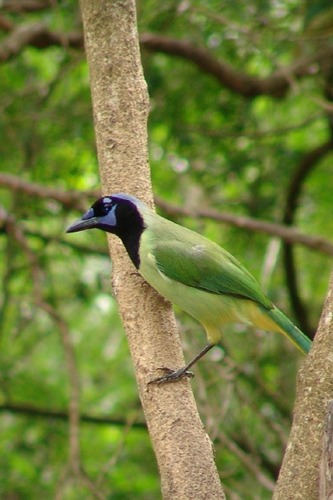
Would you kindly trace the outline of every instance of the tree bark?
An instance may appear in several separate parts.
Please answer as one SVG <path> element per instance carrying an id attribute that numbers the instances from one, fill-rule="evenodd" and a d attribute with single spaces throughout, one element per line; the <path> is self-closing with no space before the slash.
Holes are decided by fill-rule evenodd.
<path id="1" fill-rule="evenodd" d="M 333 357 L 332 353 L 333 337 L 333 276 L 332 274 L 328 296 L 325 303 L 318 330 L 311 351 L 301 367 L 298 377 L 298 387 L 292 428 L 289 441 L 273 499 L 278 500 L 293 500 L 297 499 L 316 500 L 321 497 L 319 492 L 320 476 L 320 468 L 323 450 L 323 440 L 326 417 L 333 392 Z"/>
<path id="2" fill-rule="evenodd" d="M 113 290 L 119 305 L 119 309 L 126 331 L 135 368 L 140 396 L 160 471 L 163 496 L 167 499 L 203 498 L 222 499 L 224 495 L 213 459 L 212 445 L 201 423 L 188 380 L 161 386 L 148 386 L 147 382 L 158 375 L 157 369 L 162 366 L 181 367 L 184 362 L 174 319 L 170 306 L 137 275 L 119 240 L 111 236 L 109 242 L 113 266 Z M 104 193 L 125 192 L 135 195 L 149 203 L 152 199 L 147 150 L 147 120 L 149 108 L 148 94 L 141 66 L 134 0 L 111 1 L 107 0 L 80 0 L 84 29 L 86 51 L 90 74 L 98 157 Z M 110 374 L 110 389 L 112 392 L 112 374 Z"/>
<path id="3" fill-rule="evenodd" d="M 333 425 L 333 399 L 328 404 L 328 408 L 325 421 L 324 432 L 322 447 L 322 454 L 320 466 L 320 474 L 319 497 L 322 500 L 332 500 L 333 496 Z"/>

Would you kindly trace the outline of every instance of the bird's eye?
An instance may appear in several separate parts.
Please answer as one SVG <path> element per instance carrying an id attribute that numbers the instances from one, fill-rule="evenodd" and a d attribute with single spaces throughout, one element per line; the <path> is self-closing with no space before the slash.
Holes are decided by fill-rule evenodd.
<path id="1" fill-rule="evenodd" d="M 95 216 L 99 217 L 107 215 L 111 209 L 113 205 L 112 199 L 109 197 L 105 197 L 98 199 L 92 206 Z"/>

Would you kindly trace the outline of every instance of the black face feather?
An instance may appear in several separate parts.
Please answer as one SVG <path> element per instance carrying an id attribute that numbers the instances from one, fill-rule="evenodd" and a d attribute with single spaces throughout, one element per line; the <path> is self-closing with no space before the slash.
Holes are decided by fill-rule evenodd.
<path id="1" fill-rule="evenodd" d="M 114 229 L 114 233 L 121 239 L 134 265 L 138 269 L 140 265 L 139 249 L 141 236 L 146 226 L 137 206 L 132 201 L 125 199 L 120 199 L 114 198 L 114 202 L 116 206 L 115 214 L 117 223 Z"/>
<path id="2" fill-rule="evenodd" d="M 93 228 L 97 228 L 117 235 L 122 241 L 134 265 L 139 268 L 140 264 L 139 249 L 141 235 L 145 228 L 144 221 L 137 205 L 138 201 L 134 198 L 126 195 L 115 195 L 102 197 L 95 201 L 91 208 L 78 222 L 73 224 L 67 231 L 72 232 Z"/>

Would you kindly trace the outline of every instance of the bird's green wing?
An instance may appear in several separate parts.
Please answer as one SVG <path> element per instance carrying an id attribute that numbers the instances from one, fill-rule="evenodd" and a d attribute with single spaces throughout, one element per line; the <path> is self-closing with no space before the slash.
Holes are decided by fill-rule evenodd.
<path id="1" fill-rule="evenodd" d="M 171 238 L 170 241 L 164 241 L 154 245 L 153 254 L 159 271 L 169 278 L 182 283 L 188 286 L 203 290 L 210 293 L 230 295 L 244 299 L 249 299 L 258 303 L 266 308 L 271 309 L 273 306 L 271 302 L 262 292 L 259 285 L 253 276 L 229 253 L 217 245 L 204 238 L 199 243 L 179 241 Z"/>

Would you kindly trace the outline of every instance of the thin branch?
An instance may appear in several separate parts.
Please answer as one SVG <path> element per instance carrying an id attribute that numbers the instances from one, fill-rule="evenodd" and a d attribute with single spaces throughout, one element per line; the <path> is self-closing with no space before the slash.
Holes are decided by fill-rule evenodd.
<path id="1" fill-rule="evenodd" d="M 68 421 L 68 411 L 55 410 L 33 406 L 29 404 L 4 403 L 0 405 L 0 412 L 9 412 L 14 414 L 30 416 L 36 418 L 60 420 L 61 421 Z M 80 422 L 95 425 L 108 425 L 120 427 L 125 427 L 129 424 L 125 419 L 89 415 L 85 414 L 80 414 Z M 147 430 L 146 422 L 131 421 L 131 428 Z"/>
<path id="2" fill-rule="evenodd" d="M 68 325 L 54 307 L 45 301 L 43 294 L 41 269 L 36 256 L 30 247 L 24 233 L 19 224 L 12 216 L 6 216 L 6 231 L 19 245 L 28 260 L 32 278 L 34 300 L 36 305 L 47 313 L 59 330 L 64 352 L 65 362 L 69 380 L 69 388 L 70 392 L 69 397 L 68 415 L 69 427 L 69 460 L 63 471 L 63 482 L 59 483 L 60 498 L 62 498 L 61 492 L 64 484 L 73 482 L 77 482 L 84 485 L 95 497 L 101 500 L 105 498 L 84 470 L 81 464 L 80 442 L 79 438 L 80 416 L 80 380 L 76 365 L 74 349 L 71 342 Z"/>
<path id="3" fill-rule="evenodd" d="M 65 362 L 68 374 L 70 391 L 69 402 L 69 450 L 70 454 L 69 463 L 72 470 L 77 476 L 81 470 L 80 465 L 79 425 L 80 417 L 79 409 L 80 393 L 80 381 L 76 366 L 74 350 L 70 340 L 68 326 L 55 309 L 55 308 L 46 302 L 43 296 L 42 279 L 42 275 L 40 266 L 36 256 L 30 247 L 25 235 L 20 225 L 13 216 L 6 216 L 6 231 L 18 244 L 21 249 L 25 254 L 28 261 L 32 279 L 34 301 L 36 305 L 47 313 L 59 329 L 60 335 L 64 350 Z"/>
<path id="4" fill-rule="evenodd" d="M 321 112 L 317 112 L 302 121 L 287 125 L 283 127 L 259 129 L 244 129 L 242 132 L 242 136 L 250 139 L 263 140 L 267 138 L 270 139 L 275 136 L 284 136 L 287 134 L 296 130 L 298 131 L 308 126 L 313 124 L 317 121 L 322 121 L 323 117 Z M 240 134 L 238 130 L 224 128 L 220 129 L 213 128 L 211 129 L 201 126 L 185 126 L 181 123 L 178 127 L 176 123 L 175 129 L 176 131 L 199 135 L 201 137 L 205 136 L 206 137 L 221 139 L 229 138 L 238 139 Z"/>
<path id="5" fill-rule="evenodd" d="M 54 2 L 51 0 L 2 0 L 0 8 L 0 11 L 4 11 L 14 13 L 34 12 L 43 10 L 54 5 Z"/>
<path id="6" fill-rule="evenodd" d="M 302 245 L 310 249 L 329 255 L 333 255 L 333 242 L 321 236 L 307 235 L 295 228 L 272 222 L 263 221 L 252 218 L 209 209 L 198 210 L 196 211 L 191 210 L 171 204 L 159 198 L 156 198 L 156 203 L 163 211 L 172 216 L 188 216 L 198 218 L 210 219 L 221 222 L 250 231 L 263 233 L 280 238 L 286 242 Z M 15 176 L 8 174 L 0 173 L 0 186 L 4 186 L 16 191 L 20 191 L 32 196 L 37 196 L 44 199 L 53 199 L 68 207 L 83 211 L 87 209 L 87 198 L 91 197 L 95 198 L 100 195 L 98 191 L 81 192 L 65 191 L 59 189 L 55 189 L 22 180 Z M 0 222 L 1 220 L 1 210 L 0 212 Z"/>
<path id="7" fill-rule="evenodd" d="M 333 242 L 323 237 L 310 235 L 306 235 L 294 227 L 289 227 L 281 224 L 259 220 L 252 218 L 209 209 L 191 210 L 171 204 L 159 198 L 155 200 L 159 207 L 168 214 L 174 216 L 185 216 L 197 218 L 210 219 L 222 222 L 250 231 L 268 234 L 274 237 L 280 238 L 286 242 L 295 244 L 299 244 L 313 250 L 329 255 L 333 256 Z"/>
<path id="8" fill-rule="evenodd" d="M 69 402 L 69 434 L 70 466 L 76 475 L 79 475 L 81 468 L 79 434 L 80 414 L 80 410 L 79 406 L 80 402 L 80 380 L 76 364 L 74 348 L 70 339 L 70 335 L 67 323 L 63 319 L 53 307 L 45 301 L 42 297 L 38 297 L 36 304 L 47 313 L 56 325 L 60 333 L 62 342 L 65 359 L 69 380 L 70 391 Z"/>
<path id="9" fill-rule="evenodd" d="M 0 313 L 0 340 L 2 340 L 3 335 L 5 328 L 6 323 L 5 318 L 11 302 L 10 285 L 11 279 L 13 275 L 13 258 L 12 241 L 9 237 L 6 242 L 6 246 L 5 250 L 2 255 L 3 274 L 3 278 L 1 288 Z M 4 226 L 5 230 L 10 224 L 13 219 L 3 210 L 0 205 L 0 234 L 3 226 Z M 2 385 L 4 390 L 6 391 L 6 385 L 5 380 L 2 380 Z M 1 378 L 2 378 L 3 374 L 0 374 Z"/>
<path id="10" fill-rule="evenodd" d="M 109 256 L 109 254 L 106 245 L 102 246 L 97 246 L 95 242 L 92 246 L 76 243 L 65 238 L 57 237 L 58 236 L 44 234 L 36 230 L 32 230 L 25 228 L 21 226 L 21 230 L 26 237 L 31 237 L 36 238 L 43 242 L 45 245 L 52 243 L 61 245 L 70 248 L 83 255 Z M 11 216 L 4 211 L 3 207 L 0 206 L 0 233 L 7 231 L 7 225 L 8 219 L 10 222 Z M 8 265 L 6 271 L 10 274 Z"/>
<path id="11" fill-rule="evenodd" d="M 0 30 L 6 32 L 11 32 L 13 29 L 15 25 L 10 20 L 3 16 L 0 16 Z"/>
<path id="12" fill-rule="evenodd" d="M 16 56 L 27 46 L 31 46 L 42 49 L 54 45 L 79 49 L 82 49 L 83 45 L 83 37 L 82 33 L 58 33 L 50 31 L 46 25 L 42 23 L 36 23 L 34 24 L 26 24 L 17 26 L 2 42 L 0 45 L 0 62 L 5 62 Z"/>
<path id="13" fill-rule="evenodd" d="M 173 39 L 165 36 L 148 33 L 141 35 L 140 40 L 141 45 L 147 49 L 156 52 L 160 52 L 176 56 L 194 63 L 199 69 L 216 78 L 221 85 L 226 86 L 230 90 L 246 97 L 255 97 L 259 95 L 269 95 L 276 98 L 282 98 L 292 86 L 294 80 L 308 75 L 313 74 L 315 64 L 321 64 L 323 61 L 332 59 L 333 48 L 326 48 L 311 56 L 298 58 L 291 66 L 278 69 L 268 77 L 264 78 L 259 78 L 242 72 L 226 62 L 215 58 L 210 51 L 202 47 L 197 47 L 186 41 Z"/>
<path id="14" fill-rule="evenodd" d="M 276 98 L 283 98 L 297 79 L 313 74 L 315 66 L 324 63 L 332 58 L 333 48 L 327 47 L 310 56 L 301 57 L 288 67 L 280 68 L 272 73 L 269 77 L 261 78 L 244 73 L 225 61 L 216 59 L 209 50 L 203 47 L 197 47 L 186 41 L 173 39 L 165 36 L 147 33 L 140 36 L 140 45 L 150 51 L 161 52 L 188 60 L 194 64 L 201 70 L 217 79 L 220 84 L 245 97 L 252 98 L 261 95 L 269 95 Z M 81 32 L 59 33 L 52 31 L 43 23 L 34 23 L 36 24 L 19 25 L 0 43 L 0 62 L 6 61 L 17 55 L 28 45 L 43 49 L 53 45 L 57 45 L 79 49 L 83 49 L 83 36 Z"/>
<path id="15" fill-rule="evenodd" d="M 318 162 L 333 150 L 333 143 L 331 139 L 304 155 L 295 172 L 291 179 L 286 195 L 284 214 L 282 221 L 285 225 L 290 226 L 294 223 L 296 213 L 299 203 L 300 196 L 306 179 L 318 164 Z M 284 240 L 284 260 L 285 276 L 290 299 L 294 313 L 302 330 L 310 334 L 313 330 L 310 324 L 308 310 L 302 300 L 298 284 L 294 250 L 292 244 L 294 242 Z"/>
<path id="16" fill-rule="evenodd" d="M 333 151 L 333 143 L 331 139 L 326 142 L 306 153 L 300 162 L 290 181 L 286 195 L 285 210 L 284 209 L 283 223 L 288 225 L 293 224 L 295 217 L 295 212 L 298 208 L 299 200 L 305 180 L 312 171 L 317 165 L 319 161 L 329 153 Z"/>
<path id="17" fill-rule="evenodd" d="M 89 196 L 98 196 L 97 192 L 89 192 L 65 191 L 58 189 L 50 188 L 36 183 L 32 183 L 10 174 L 0 173 L 0 186 L 7 187 L 14 191 L 24 192 L 26 194 L 30 196 L 36 196 L 43 199 L 52 199 L 69 208 L 74 208 L 80 211 L 84 211 L 86 208 L 86 198 Z"/>
<path id="18" fill-rule="evenodd" d="M 219 441 L 223 443 L 225 447 L 229 449 L 233 455 L 237 456 L 240 461 L 244 466 L 247 469 L 254 475 L 259 484 L 260 484 L 269 491 L 274 492 L 275 484 L 273 480 L 264 474 L 260 468 L 260 464 L 255 463 L 252 455 L 248 454 L 241 449 L 237 444 L 224 433 L 220 432 L 218 436 Z"/>
<path id="19" fill-rule="evenodd" d="M 109 473 L 115 466 L 119 460 L 120 456 L 125 448 L 125 443 L 129 433 L 132 429 L 135 418 L 134 414 L 131 419 L 129 417 L 128 421 L 124 427 L 121 438 L 118 443 L 116 448 L 111 458 L 106 462 L 104 464 L 101 468 L 96 482 L 97 486 L 101 487 L 106 481 L 107 476 Z"/>
<path id="20" fill-rule="evenodd" d="M 46 244 L 52 243 L 53 244 L 58 244 L 70 248 L 75 251 L 82 255 L 94 255 L 104 257 L 109 257 L 106 243 L 104 246 L 97 245 L 95 241 L 90 245 L 76 243 L 67 239 L 66 238 L 66 234 L 64 238 L 52 235 L 48 235 L 41 233 L 36 230 L 32 231 L 28 229 L 24 229 L 25 236 L 30 236 L 38 239 Z M 0 214 L 0 224 L 1 222 L 1 212 Z M 1 223 L 0 225 L 0 232 L 1 230 Z"/>

